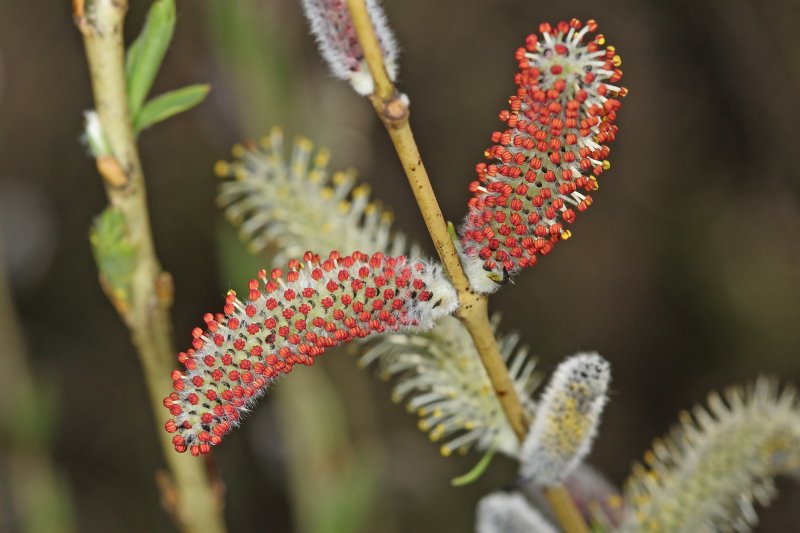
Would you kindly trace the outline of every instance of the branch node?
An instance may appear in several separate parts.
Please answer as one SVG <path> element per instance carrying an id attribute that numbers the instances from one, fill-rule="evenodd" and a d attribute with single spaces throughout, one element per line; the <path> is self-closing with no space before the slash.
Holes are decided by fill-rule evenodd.
<path id="1" fill-rule="evenodd" d="M 97 169 L 106 183 L 111 187 L 119 189 L 127 186 L 130 180 L 129 177 L 115 157 L 110 155 L 99 155 L 96 160 Z"/>
<path id="2" fill-rule="evenodd" d="M 173 276 L 168 271 L 161 271 L 155 281 L 155 289 L 159 305 L 163 308 L 170 309 L 174 301 L 174 292 L 175 292 Z"/>

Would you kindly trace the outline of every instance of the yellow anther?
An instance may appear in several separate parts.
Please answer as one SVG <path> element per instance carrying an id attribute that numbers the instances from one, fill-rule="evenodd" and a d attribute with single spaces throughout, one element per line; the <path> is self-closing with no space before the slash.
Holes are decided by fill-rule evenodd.
<path id="1" fill-rule="evenodd" d="M 599 188 L 599 183 L 596 177 L 595 176 L 591 176 L 589 179 L 593 184 L 593 190 L 598 190 Z"/>
<path id="2" fill-rule="evenodd" d="M 325 148 L 321 148 L 317 153 L 314 159 L 314 166 L 321 168 L 327 166 L 329 162 L 330 158 L 330 151 Z"/>
<path id="3" fill-rule="evenodd" d="M 653 466 L 657 464 L 657 459 L 655 455 L 652 451 L 648 450 L 645 454 L 644 457 L 644 461 L 649 465 Z"/>
<path id="4" fill-rule="evenodd" d="M 332 182 L 335 185 L 340 185 L 346 183 L 348 180 L 348 176 L 346 173 L 342 172 L 337 172 L 333 175 Z"/>
<path id="5" fill-rule="evenodd" d="M 371 202 L 365 207 L 364 211 L 366 215 L 371 215 L 375 213 L 377 209 L 377 207 L 375 203 Z"/>
<path id="6" fill-rule="evenodd" d="M 312 151 L 313 145 L 310 139 L 302 136 L 295 137 L 295 145 L 301 150 L 308 152 Z"/>
<path id="7" fill-rule="evenodd" d="M 615 55 L 612 60 L 614 66 L 616 67 L 620 67 L 622 63 L 621 57 L 619 55 Z"/>
<path id="8" fill-rule="evenodd" d="M 308 173 L 308 178 L 311 183 L 318 183 L 320 182 L 322 177 L 322 173 L 317 170 L 313 170 Z"/>
<path id="9" fill-rule="evenodd" d="M 615 46 L 610 45 L 607 47 L 607 51 L 612 52 L 610 53 L 615 53 L 616 51 L 616 50 Z"/>
<path id="10" fill-rule="evenodd" d="M 429 431 L 430 428 L 426 420 L 419 420 L 417 425 L 420 430 L 425 432 Z"/>
<path id="11" fill-rule="evenodd" d="M 232 147 L 231 152 L 234 157 L 239 158 L 243 157 L 246 151 L 244 147 L 240 144 L 236 144 Z"/>
<path id="12" fill-rule="evenodd" d="M 487 150 L 485 150 L 483 155 L 484 155 L 485 158 L 490 158 L 491 155 L 489 151 Z"/>
<path id="13" fill-rule="evenodd" d="M 608 170 L 611 168 L 611 164 L 610 161 L 606 160 L 604 160 L 602 164 L 604 170 Z"/>
<path id="14" fill-rule="evenodd" d="M 246 180 L 248 176 L 248 175 L 244 167 L 240 166 L 235 166 L 234 169 L 234 176 L 237 180 L 242 181 Z"/>
<path id="15" fill-rule="evenodd" d="M 393 222 L 394 218 L 394 216 L 393 212 L 389 211 L 384 211 L 381 216 L 381 221 L 388 224 Z"/>
<path id="16" fill-rule="evenodd" d="M 438 418 L 442 417 L 443 414 L 441 408 L 435 408 L 433 412 L 433 417 L 434 415 L 437 419 Z"/>
<path id="17" fill-rule="evenodd" d="M 220 160 L 215 163 L 214 168 L 214 172 L 217 177 L 226 177 L 230 175 L 230 166 L 228 162 Z"/>
<path id="18" fill-rule="evenodd" d="M 320 196 L 321 196 L 323 200 L 328 200 L 332 198 L 334 193 L 333 189 L 329 187 L 324 187 L 320 192 Z"/>
<path id="19" fill-rule="evenodd" d="M 612 494 L 612 495 L 608 497 L 608 506 L 612 508 L 613 509 L 618 509 L 622 508 L 622 498 L 618 495 L 620 494 Z"/>
<path id="20" fill-rule="evenodd" d="M 447 445 L 442 445 L 440 448 L 440 452 L 442 456 L 447 457 L 449 457 L 452 453 L 452 452 L 451 448 Z"/>
<path id="21" fill-rule="evenodd" d="M 417 415 L 421 417 L 423 417 L 427 415 L 427 411 L 424 407 L 420 407 L 417 411 Z"/>
<path id="22" fill-rule="evenodd" d="M 352 194 L 353 198 L 358 198 L 368 196 L 370 192 L 370 186 L 367 184 L 361 184 L 353 190 Z"/>
<path id="23" fill-rule="evenodd" d="M 466 423 L 465 421 L 464 428 L 466 430 L 471 430 L 475 428 L 475 423 L 472 421 L 467 421 Z"/>
<path id="24" fill-rule="evenodd" d="M 338 209 L 341 214 L 347 214 L 350 210 L 350 206 L 352 205 L 348 202 L 346 201 L 342 201 L 337 205 Z"/>
<path id="25" fill-rule="evenodd" d="M 572 232 L 569 230 L 564 230 L 560 235 L 561 239 L 563 240 L 567 240 L 572 237 Z"/>
<path id="26" fill-rule="evenodd" d="M 606 41 L 604 35 L 602 34 L 598 34 L 595 39 L 595 42 L 599 45 L 604 45 Z"/>

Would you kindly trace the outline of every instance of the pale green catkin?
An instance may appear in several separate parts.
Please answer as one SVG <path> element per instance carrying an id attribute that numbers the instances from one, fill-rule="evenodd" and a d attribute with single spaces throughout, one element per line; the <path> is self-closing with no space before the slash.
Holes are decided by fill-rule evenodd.
<path id="1" fill-rule="evenodd" d="M 794 388 L 786 388 L 781 392 L 775 381 L 760 377 L 754 385 L 746 390 L 734 387 L 725 394 L 725 401 L 716 394 L 710 394 L 707 408 L 695 407 L 690 413 L 681 413 L 680 423 L 668 436 L 655 442 L 652 450 L 644 456 L 645 467 L 637 463 L 627 484 L 625 498 L 626 518 L 620 530 L 624 532 L 706 533 L 721 531 L 747 532 L 758 522 L 753 503 L 768 504 L 775 496 L 774 477 L 783 474 L 797 474 L 800 468 L 800 414 Z"/>

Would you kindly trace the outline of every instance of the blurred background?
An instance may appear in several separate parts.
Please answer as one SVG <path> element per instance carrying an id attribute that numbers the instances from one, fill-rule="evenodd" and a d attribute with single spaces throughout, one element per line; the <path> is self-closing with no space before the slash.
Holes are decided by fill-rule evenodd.
<path id="1" fill-rule="evenodd" d="M 795 33 L 800 7 L 796 0 L 621 0 L 616 2 L 512 0 L 409 2 L 385 0 L 386 11 L 403 49 L 399 87 L 412 98 L 412 124 L 446 217 L 457 222 L 466 213 L 467 185 L 513 88 L 514 51 L 541 21 L 595 18 L 623 58 L 624 85 L 631 89 L 619 117 L 620 132 L 593 208 L 573 226 L 574 238 L 492 299 L 491 307 L 503 313 L 503 331 L 519 330 L 547 376 L 564 356 L 594 348 L 613 363 L 613 391 L 590 462 L 620 484 L 654 438 L 666 432 L 681 410 L 704 400 L 707 392 L 766 373 L 800 385 L 800 133 L 800 44 Z M 98 285 L 88 239 L 89 226 L 107 203 L 98 175 L 80 140 L 83 111 L 93 106 L 82 43 L 66 0 L 2 0 L 0 7 L 0 238 L 10 295 L 0 315 L 0 531 L 21 531 L 20 501 L 30 496 L 43 506 L 32 531 L 174 531 L 169 516 L 161 507 L 154 474 L 163 465 L 138 363 L 126 330 Z M 368 102 L 329 77 L 306 30 L 298 2 L 286 0 L 180 0 L 175 39 L 153 93 L 205 81 L 214 87 L 202 106 L 143 133 L 140 142 L 159 257 L 176 280 L 175 337 L 179 347 L 189 346 L 190 332 L 205 312 L 221 309 L 224 294 L 266 262 L 249 257 L 215 206 L 214 161 L 229 157 L 231 145 L 282 124 L 289 137 L 300 133 L 333 150 L 333 168 L 356 167 L 378 197 L 396 210 L 397 226 L 434 253 L 395 155 Z M 451 489 L 449 479 L 470 469 L 479 456 L 443 458 L 403 407 L 390 402 L 390 385 L 357 368 L 354 355 L 340 349 L 277 385 L 244 426 L 213 453 L 227 487 L 226 517 L 232 531 L 443 531 L 471 531 L 476 500 L 514 479 L 514 463 L 497 458 L 487 475 L 467 488 Z M 799 486 L 781 482 L 780 499 L 762 514 L 761 532 L 800 531 Z M 130 38 L 138 32 L 150 2 L 133 1 L 127 23 Z M 33 457 L 49 457 L 47 465 L 7 450 L 27 448 Z M 36 394 L 11 394 L 21 382 Z"/>

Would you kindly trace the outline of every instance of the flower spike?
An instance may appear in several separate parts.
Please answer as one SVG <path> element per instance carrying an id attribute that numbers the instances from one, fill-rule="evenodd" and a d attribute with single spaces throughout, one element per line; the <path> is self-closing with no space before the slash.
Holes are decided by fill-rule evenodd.
<path id="1" fill-rule="evenodd" d="M 493 448 L 515 459 L 519 452 L 519 443 L 507 419 L 465 326 L 454 316 L 441 317 L 433 329 L 424 332 L 387 334 L 379 339 L 360 358 L 360 364 L 365 366 L 374 362 L 382 378 L 396 377 L 391 399 L 397 402 L 404 402 L 409 410 L 419 417 L 418 427 L 429 434 L 431 441 L 441 443 L 440 451 L 445 457 L 455 453 L 465 453 L 474 446 L 483 451 Z M 536 361 L 528 355 L 528 347 L 519 345 L 520 336 L 512 333 L 498 336 L 498 343 L 516 390 L 528 416 L 533 417 L 535 405 L 531 397 L 540 380 L 539 376 L 534 370 Z M 492 321 L 493 329 L 497 330 L 499 317 L 495 316 Z"/>
<path id="2" fill-rule="evenodd" d="M 476 515 L 476 533 L 556 533 L 556 529 L 543 518 L 536 509 L 531 506 L 521 493 L 511 493 L 495 492 L 482 498 L 478 504 Z"/>
<path id="3" fill-rule="evenodd" d="M 292 258 L 301 256 L 306 249 L 358 250 L 368 253 L 380 251 L 392 256 L 405 255 L 420 256 L 419 246 L 409 245 L 404 234 L 392 229 L 393 214 L 370 197 L 368 184 L 357 182 L 354 170 L 332 172 L 328 167 L 330 153 L 324 148 L 313 151 L 313 143 L 305 137 L 297 137 L 287 148 L 281 128 L 273 128 L 270 134 L 259 141 L 236 145 L 232 151 L 235 160 L 215 163 L 215 172 L 221 179 L 217 200 L 229 221 L 240 228 L 240 235 L 252 253 L 262 255 L 269 247 L 271 264 L 282 265 Z"/>
<path id="4" fill-rule="evenodd" d="M 192 348 L 179 354 L 177 359 L 186 366 L 186 373 L 175 370 L 172 376 L 175 391 L 163 400 L 173 417 L 164 424 L 167 432 L 174 433 L 173 444 L 178 452 L 190 451 L 194 455 L 207 453 L 236 425 L 273 380 L 291 371 L 295 364 L 309 365 L 328 348 L 360 338 L 402 329 L 430 329 L 437 319 L 454 311 L 457 306 L 455 289 L 443 276 L 440 265 L 421 260 L 355 252 L 347 257 L 333 251 L 325 261 L 308 251 L 301 262 L 293 259 L 284 278 L 280 269 L 259 272 L 259 280 L 250 280 L 248 300 L 242 301 L 230 290 L 222 314 L 205 316 L 206 330 L 194 328 Z"/>
<path id="5" fill-rule="evenodd" d="M 607 160 L 610 150 L 607 145 L 617 134 L 616 113 L 627 90 L 616 85 L 622 76 L 620 59 L 613 46 L 605 46 L 605 37 L 595 33 L 597 26 L 591 19 L 585 25 L 575 19 L 555 25 L 540 24 L 541 37 L 529 35 L 523 48 L 518 49 L 516 55 L 520 70 L 515 77 L 518 92 L 509 98 L 509 107 L 498 115 L 508 128 L 491 134 L 493 145 L 484 153 L 489 162 L 476 165 L 478 180 L 471 183 L 469 188 L 473 195 L 468 204 L 469 210 L 461 230 L 462 254 L 467 274 L 474 288 L 481 292 L 493 292 L 512 275 L 524 268 L 535 264 L 539 255 L 546 255 L 558 241 L 569 238 L 572 233 L 564 226 L 575 221 L 576 211 L 583 212 L 593 201 L 588 193 L 598 188 L 597 177 L 611 166 Z"/>
<path id="6" fill-rule="evenodd" d="M 522 446 L 520 456 L 522 475 L 539 486 L 552 486 L 558 484 L 577 467 L 589 452 L 598 428 L 601 414 L 607 400 L 606 393 L 610 379 L 610 364 L 596 353 L 586 353 L 570 357 L 559 365 L 540 401 L 534 422 Z"/>
<path id="7" fill-rule="evenodd" d="M 763 377 L 745 389 L 731 387 L 724 396 L 713 393 L 709 396 L 706 407 L 697 406 L 690 412 L 682 413 L 679 425 L 666 437 L 655 441 L 652 449 L 644 456 L 645 466 L 636 464 L 625 490 L 625 519 L 618 531 L 624 533 L 666 532 L 685 533 L 727 531 L 748 532 L 758 521 L 754 504 L 767 505 L 776 496 L 775 477 L 781 475 L 799 476 L 800 472 L 800 404 L 794 387 L 780 387 L 776 381 Z"/>
<path id="8" fill-rule="evenodd" d="M 367 97 L 374 92 L 374 83 L 358 40 L 346 0 L 302 0 L 304 11 L 311 27 L 311 31 L 317 41 L 320 52 L 334 77 L 349 81 L 356 92 Z M 396 40 L 389 26 L 385 15 L 377 0 L 366 0 L 366 7 L 369 14 L 382 50 L 387 73 L 392 81 L 396 79 L 398 48 Z"/>
<path id="9" fill-rule="evenodd" d="M 370 199 L 366 184 L 358 184 L 353 172 L 332 172 L 328 170 L 329 154 L 324 148 L 313 152 L 312 142 L 299 136 L 287 147 L 280 127 L 275 129 L 258 143 L 249 142 L 233 147 L 234 161 L 217 163 L 214 170 L 221 179 L 218 200 L 230 222 L 238 227 L 251 252 L 265 255 L 269 251 L 272 264 L 286 264 L 289 258 L 299 256 L 307 249 L 356 249 L 368 252 L 380 251 L 391 256 L 403 255 L 418 256 L 420 247 L 392 227 L 392 215 L 378 200 Z M 393 398 L 404 403 L 420 417 L 419 428 L 429 433 L 431 440 L 439 443 L 442 454 L 464 453 L 474 446 L 482 452 L 492 448 L 512 457 L 518 456 L 519 443 L 503 411 L 467 330 L 457 318 L 444 315 L 431 330 L 398 332 L 384 335 L 370 343 L 360 360 L 363 366 L 374 364 L 382 378 L 396 377 Z M 531 396 L 540 378 L 534 371 L 535 362 L 517 334 L 498 335 L 499 345 L 527 414 L 532 418 L 535 406 Z M 499 320 L 493 319 L 495 331 Z"/>

